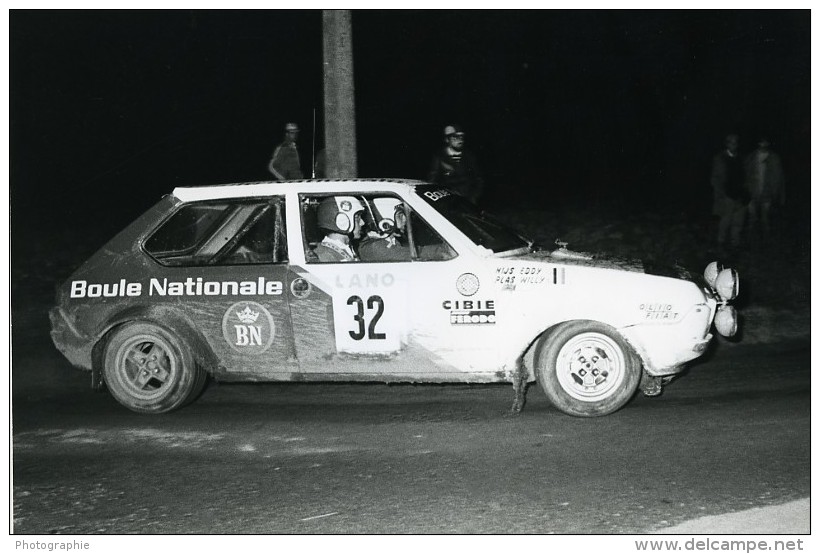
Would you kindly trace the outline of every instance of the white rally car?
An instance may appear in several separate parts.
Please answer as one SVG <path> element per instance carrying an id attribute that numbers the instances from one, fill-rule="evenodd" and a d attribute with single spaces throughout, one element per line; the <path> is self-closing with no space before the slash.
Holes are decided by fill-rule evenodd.
<path id="1" fill-rule="evenodd" d="M 196 399 L 209 376 L 224 381 L 512 382 L 515 392 L 514 410 L 521 410 L 527 383 L 537 381 L 551 402 L 562 412 L 578 416 L 598 416 L 613 412 L 629 401 L 639 387 L 651 396 L 708 347 L 713 323 L 724 336 L 735 334 L 738 315 L 728 303 L 738 294 L 737 272 L 710 264 L 700 285 L 680 274 L 649 275 L 640 263 L 602 259 L 559 248 L 544 252 L 455 193 L 417 181 L 360 179 L 252 183 L 175 189 L 81 266 L 61 288 L 51 314 L 53 342 L 73 365 L 91 371 L 93 387 L 105 386 L 124 406 L 142 413 L 164 413 Z"/>

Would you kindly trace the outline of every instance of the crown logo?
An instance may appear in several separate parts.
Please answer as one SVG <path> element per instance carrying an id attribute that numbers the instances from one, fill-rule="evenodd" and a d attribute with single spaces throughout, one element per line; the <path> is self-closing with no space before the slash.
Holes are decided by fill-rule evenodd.
<path id="1" fill-rule="evenodd" d="M 256 322 L 260 312 L 255 312 L 250 309 L 250 306 L 246 306 L 244 310 L 237 312 L 236 313 L 241 322 L 247 324 Z"/>

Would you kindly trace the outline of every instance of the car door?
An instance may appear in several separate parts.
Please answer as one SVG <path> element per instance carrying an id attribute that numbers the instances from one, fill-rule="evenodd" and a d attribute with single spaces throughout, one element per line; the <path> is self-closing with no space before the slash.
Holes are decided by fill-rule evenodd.
<path id="1" fill-rule="evenodd" d="M 291 253 L 300 247 L 305 254 L 303 264 L 293 264 L 289 276 L 291 310 L 296 348 L 302 370 L 309 374 L 339 375 L 388 380 L 468 380 L 467 372 L 495 367 L 482 355 L 490 347 L 488 326 L 494 323 L 493 302 L 482 297 L 459 303 L 453 301 L 460 281 L 469 280 L 468 258 L 460 258 L 455 250 L 422 218 L 408 207 L 412 233 L 403 238 L 412 242 L 412 254 L 405 259 L 322 262 L 311 258 L 309 253 L 321 239 L 321 233 L 315 231 L 314 206 L 321 201 L 320 197 L 301 196 L 297 215 L 302 219 L 303 244 L 291 243 Z M 371 204 L 375 194 L 360 195 L 364 202 Z M 457 320 L 464 325 L 458 326 L 452 323 Z M 290 235 L 297 231 L 292 225 Z"/>
<path id="2" fill-rule="evenodd" d="M 440 372 L 453 374 L 451 380 L 492 381 L 492 376 L 499 368 L 498 334 L 499 328 L 499 305 L 491 287 L 492 275 L 486 260 L 475 257 L 471 251 L 445 233 L 440 234 L 436 228 L 416 211 L 412 210 L 409 217 L 415 252 L 413 265 L 415 285 L 411 292 L 409 303 L 410 335 L 412 343 L 428 352 L 435 360 Z"/>
<path id="3" fill-rule="evenodd" d="M 149 285 L 149 292 L 155 302 L 166 303 L 186 313 L 199 329 L 220 361 L 220 376 L 229 379 L 275 378 L 276 374 L 286 373 L 296 368 L 295 349 L 286 290 L 287 262 L 283 197 L 217 200 L 183 205 L 144 242 L 144 248 L 160 265 Z"/>
<path id="4" fill-rule="evenodd" d="M 288 277 L 290 303 L 295 345 L 301 369 L 306 373 L 323 374 L 381 374 L 400 364 L 404 357 L 407 343 L 407 311 L 406 307 L 408 274 L 387 264 L 357 261 L 349 262 L 322 262 L 311 255 L 322 238 L 322 232 L 315 222 L 319 204 L 330 195 L 299 195 L 294 213 L 301 220 L 298 227 L 291 225 L 291 232 L 299 232 L 302 237 L 301 243 L 291 238 L 291 251 L 300 250 L 301 263 L 294 257 Z"/>

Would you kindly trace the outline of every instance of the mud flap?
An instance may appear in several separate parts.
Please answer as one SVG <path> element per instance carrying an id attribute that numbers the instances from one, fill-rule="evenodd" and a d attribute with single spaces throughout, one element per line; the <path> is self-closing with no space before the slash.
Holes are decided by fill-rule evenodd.
<path id="1" fill-rule="evenodd" d="M 522 358 L 519 358 L 516 363 L 516 367 L 511 376 L 514 394 L 514 400 L 510 412 L 511 414 L 516 415 L 522 411 L 526 401 L 526 393 L 528 386 L 527 373 L 525 365 Z"/>
<path id="2" fill-rule="evenodd" d="M 101 368 L 99 364 L 95 364 L 92 368 L 91 375 L 91 386 L 92 390 L 99 392 L 103 389 L 103 384 L 102 373 Z"/>
<path id="3" fill-rule="evenodd" d="M 664 385 L 671 381 L 673 377 L 669 377 L 651 376 L 644 370 L 639 386 L 643 394 L 648 397 L 655 397 L 662 394 Z"/>

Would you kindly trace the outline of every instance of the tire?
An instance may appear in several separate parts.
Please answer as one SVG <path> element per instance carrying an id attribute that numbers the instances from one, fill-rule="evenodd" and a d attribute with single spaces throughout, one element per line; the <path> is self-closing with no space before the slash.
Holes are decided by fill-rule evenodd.
<path id="1" fill-rule="evenodd" d="M 566 414 L 581 417 L 594 417 L 610 414 L 625 405 L 634 395 L 639 384 L 642 371 L 640 360 L 614 329 L 607 325 L 592 321 L 574 321 L 562 325 L 541 340 L 535 358 L 535 371 L 540 386 L 553 405 Z"/>
<path id="2" fill-rule="evenodd" d="M 199 398 L 205 389 L 207 384 L 209 375 L 207 371 L 202 370 L 199 365 L 194 362 L 197 367 L 196 372 L 197 374 L 190 393 L 181 406 L 186 406 L 192 403 Z"/>
<path id="3" fill-rule="evenodd" d="M 180 407 L 196 398 L 204 386 L 207 375 L 195 362 L 189 346 L 166 329 L 151 323 L 140 322 L 126 324 L 116 330 L 105 347 L 103 375 L 106 385 L 117 401 L 132 411 L 148 414 L 166 413 Z"/>

